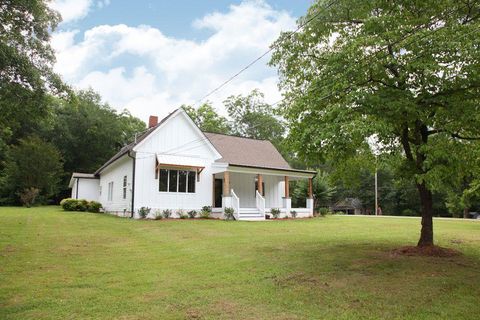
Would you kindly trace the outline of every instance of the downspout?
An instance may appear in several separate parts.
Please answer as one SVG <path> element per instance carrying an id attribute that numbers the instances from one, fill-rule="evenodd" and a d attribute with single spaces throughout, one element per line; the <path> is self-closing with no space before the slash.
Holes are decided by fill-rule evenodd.
<path id="1" fill-rule="evenodd" d="M 132 187 L 131 206 L 131 213 L 130 218 L 133 218 L 134 216 L 134 204 L 135 186 L 135 173 L 136 159 L 135 157 L 131 155 L 130 151 L 129 150 L 128 155 L 129 157 L 133 159 L 132 176 Z"/>

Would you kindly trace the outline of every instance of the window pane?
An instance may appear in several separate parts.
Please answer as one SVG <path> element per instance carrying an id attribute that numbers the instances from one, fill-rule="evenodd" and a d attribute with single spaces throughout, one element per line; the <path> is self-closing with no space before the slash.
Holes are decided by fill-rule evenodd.
<path id="1" fill-rule="evenodd" d="M 188 174 L 188 191 L 189 193 L 193 193 L 195 192 L 196 176 L 196 172 L 192 171 L 189 171 Z"/>
<path id="2" fill-rule="evenodd" d="M 179 171 L 179 177 L 178 192 L 186 192 L 187 184 L 187 171 Z"/>
<path id="3" fill-rule="evenodd" d="M 162 169 L 160 169 L 159 184 L 159 191 L 165 192 L 168 191 L 168 170 Z"/>
<path id="4" fill-rule="evenodd" d="M 170 170 L 169 173 L 169 192 L 177 192 L 177 182 L 178 170 Z"/>

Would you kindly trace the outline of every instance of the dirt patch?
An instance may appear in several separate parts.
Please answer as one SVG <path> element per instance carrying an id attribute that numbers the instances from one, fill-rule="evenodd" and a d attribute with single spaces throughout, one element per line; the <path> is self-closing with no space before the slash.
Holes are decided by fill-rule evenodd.
<path id="1" fill-rule="evenodd" d="M 461 252 L 453 249 L 436 246 L 406 246 L 393 250 L 392 253 L 393 255 L 416 256 L 421 256 L 442 257 L 452 257 L 461 255 Z"/>

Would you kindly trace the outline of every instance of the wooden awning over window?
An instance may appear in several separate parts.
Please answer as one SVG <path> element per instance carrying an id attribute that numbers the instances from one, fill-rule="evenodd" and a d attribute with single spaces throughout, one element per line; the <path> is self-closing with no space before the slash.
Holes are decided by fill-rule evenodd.
<path id="1" fill-rule="evenodd" d="M 156 178 L 158 177 L 158 170 L 161 168 L 165 168 L 183 170 L 193 170 L 197 172 L 197 180 L 199 180 L 199 176 L 205 167 L 203 159 L 190 157 L 170 155 L 158 154 L 156 156 L 156 162 L 155 166 Z"/>

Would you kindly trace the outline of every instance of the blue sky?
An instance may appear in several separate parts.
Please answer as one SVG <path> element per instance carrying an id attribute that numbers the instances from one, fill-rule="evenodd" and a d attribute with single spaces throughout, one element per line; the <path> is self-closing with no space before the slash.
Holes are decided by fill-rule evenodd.
<path id="1" fill-rule="evenodd" d="M 295 29 L 295 20 L 306 12 L 312 0 L 250 0 L 238 1 L 216 0 L 138 1 L 116 0 L 57 0 L 51 5 L 63 15 L 64 21 L 54 33 L 51 43 L 57 54 L 56 71 L 62 75 L 67 82 L 80 89 L 91 87 L 100 93 L 105 100 L 118 110 L 127 109 L 133 114 L 144 120 L 151 114 L 163 116 L 182 104 L 193 104 L 201 97 L 265 51 L 280 32 Z M 277 80 L 276 70 L 267 66 L 268 56 L 209 99 L 222 113 L 222 101 L 232 94 L 245 94 L 256 88 L 265 93 L 267 101 L 276 101 L 281 96 L 276 86 Z"/>

